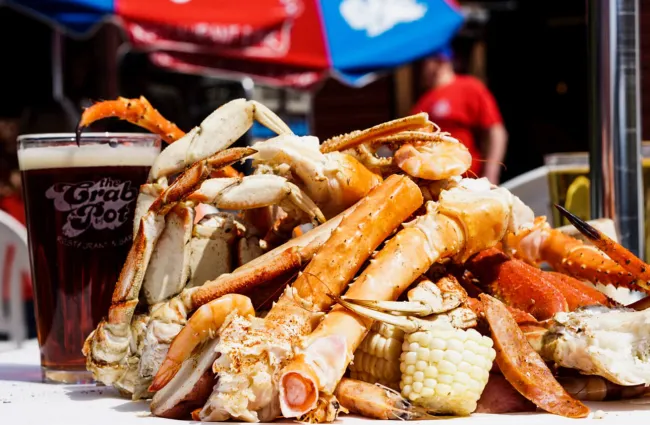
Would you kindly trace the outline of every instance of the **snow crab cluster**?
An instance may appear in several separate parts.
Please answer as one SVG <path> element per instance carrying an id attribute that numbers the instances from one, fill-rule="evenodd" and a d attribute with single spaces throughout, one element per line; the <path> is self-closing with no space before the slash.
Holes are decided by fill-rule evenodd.
<path id="1" fill-rule="evenodd" d="M 83 352 L 96 381 L 118 388 L 126 397 L 151 399 L 151 413 L 160 417 L 206 421 L 266 422 L 285 417 L 314 423 L 333 422 L 340 414 L 353 413 L 376 419 L 421 419 L 442 415 L 463 416 L 478 412 L 544 411 L 572 418 L 588 417 L 589 409 L 582 401 L 600 397 L 637 397 L 650 382 L 650 353 L 646 336 L 650 327 L 646 299 L 624 307 L 587 282 L 649 291 L 650 267 L 590 225 L 561 210 L 591 243 L 584 243 L 553 228 L 507 190 L 480 179 L 463 177 L 473 160 L 465 147 L 421 113 L 320 142 L 316 137 L 297 137 L 272 111 L 257 102 L 240 99 L 225 104 L 186 134 L 161 116 L 145 99 L 119 99 L 97 103 L 84 111 L 78 131 L 99 119 L 115 116 L 160 134 L 169 145 L 156 160 L 138 198 L 132 248 L 116 285 L 108 315 L 87 338 Z M 278 135 L 247 148 L 230 148 L 251 126 L 256 119 Z M 254 174 L 244 177 L 231 166 L 237 162 L 252 159 Z M 379 158 L 377 148 L 388 145 L 393 155 Z"/>

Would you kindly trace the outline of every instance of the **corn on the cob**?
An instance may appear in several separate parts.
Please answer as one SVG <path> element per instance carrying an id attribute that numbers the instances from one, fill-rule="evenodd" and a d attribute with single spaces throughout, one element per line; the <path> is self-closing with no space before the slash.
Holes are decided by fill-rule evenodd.
<path id="1" fill-rule="evenodd" d="M 378 383 L 395 390 L 399 391 L 400 375 L 400 359 L 404 337 L 404 331 L 392 325 L 376 321 L 372 326 L 368 334 L 354 354 L 354 360 L 349 366 L 351 378 L 374 384 Z"/>
<path id="2" fill-rule="evenodd" d="M 489 373 L 496 355 L 492 341 L 489 337 L 483 336 L 474 329 L 462 330 L 443 322 L 434 329 L 413 332 L 405 335 L 400 362 L 401 378 L 400 385 L 402 396 L 418 405 L 436 413 L 454 415 L 467 416 L 476 409 L 478 400 L 487 383 Z"/>

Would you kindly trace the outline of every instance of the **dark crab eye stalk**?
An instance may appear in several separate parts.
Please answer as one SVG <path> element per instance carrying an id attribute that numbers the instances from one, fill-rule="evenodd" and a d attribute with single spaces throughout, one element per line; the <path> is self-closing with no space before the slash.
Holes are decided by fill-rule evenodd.
<path id="1" fill-rule="evenodd" d="M 630 251 L 591 225 L 570 212 L 558 204 L 554 204 L 560 213 L 575 226 L 577 230 L 592 242 L 595 246 L 606 254 L 628 272 L 633 277 L 637 278 L 637 283 L 645 292 L 650 293 L 650 266 Z"/>

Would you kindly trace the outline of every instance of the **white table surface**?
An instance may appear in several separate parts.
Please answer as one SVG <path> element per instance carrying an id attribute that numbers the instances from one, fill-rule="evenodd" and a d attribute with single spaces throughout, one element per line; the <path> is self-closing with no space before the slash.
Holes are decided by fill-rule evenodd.
<path id="1" fill-rule="evenodd" d="M 111 388 L 93 385 L 62 385 L 41 383 L 38 346 L 35 340 L 30 340 L 20 349 L 0 351 L 0 425 L 27 424 L 42 425 L 121 425 L 180 424 L 197 422 L 170 420 L 152 417 L 146 401 L 135 402 L 122 398 Z M 468 418 L 449 419 L 454 422 L 503 425 L 572 423 L 577 424 L 586 423 L 647 424 L 650 420 L 650 397 L 649 399 L 599 403 L 588 403 L 593 412 L 588 419 L 572 420 L 544 413 L 499 415 L 475 414 Z M 341 416 L 338 422 L 342 425 L 368 424 L 377 421 L 349 416 Z M 590 418 L 598 410 L 605 412 L 599 420 Z"/>

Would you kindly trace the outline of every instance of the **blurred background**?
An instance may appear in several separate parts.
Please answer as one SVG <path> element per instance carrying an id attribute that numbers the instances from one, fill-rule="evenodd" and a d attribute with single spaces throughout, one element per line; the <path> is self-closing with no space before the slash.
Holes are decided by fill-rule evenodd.
<path id="1" fill-rule="evenodd" d="M 265 42 L 288 43 L 291 60 L 266 60 L 263 53 L 248 53 L 232 21 L 240 17 L 264 15 L 260 10 L 236 14 L 226 1 L 211 2 L 214 16 L 232 14 L 230 26 L 192 26 L 180 20 L 193 17 L 169 14 L 152 6 L 143 11 L 143 1 L 131 0 L 113 3 L 105 0 L 54 1 L 32 0 L 0 3 L 0 48 L 3 53 L 0 83 L 0 189 L 1 207 L 20 217 L 19 206 L 8 194 L 18 192 L 16 136 L 21 133 L 73 131 L 82 109 L 97 100 L 144 96 L 165 116 L 186 131 L 199 124 L 209 113 L 227 101 L 241 96 L 264 102 L 288 121 L 297 134 L 311 133 L 322 139 L 410 114 L 431 88 L 431 76 L 427 74 L 427 60 L 446 45 L 456 74 L 470 76 L 481 82 L 493 99 L 507 135 L 507 147 L 501 161 L 499 182 L 506 181 L 544 164 L 544 154 L 588 150 L 588 80 L 586 2 L 575 0 L 523 1 L 439 1 L 459 16 L 458 25 L 452 16 L 436 18 L 399 47 L 406 54 L 388 59 L 386 63 L 370 63 L 375 69 L 329 69 L 309 54 L 322 48 L 317 41 L 322 34 L 309 35 L 305 41 L 305 18 L 314 12 L 308 1 L 250 1 L 252 8 L 280 2 L 293 20 L 258 36 Z M 640 0 L 642 107 L 650 103 L 650 86 L 643 84 L 649 75 L 650 33 L 642 27 L 650 28 L 650 0 Z M 384 1 L 384 10 L 375 13 L 376 23 L 402 9 L 405 21 L 414 20 L 418 0 Z M 146 131 L 121 120 L 104 120 L 93 125 L 94 130 Z M 241 143 L 271 135 L 257 124 Z M 208 4 L 200 1 L 155 0 L 163 6 Z M 345 6 L 353 10 L 374 2 L 349 0 Z M 644 115 L 643 139 L 648 138 L 650 114 Z M 325 40 L 335 55 L 340 40 Z M 369 25 L 350 20 L 350 26 Z M 398 30 L 398 22 L 384 34 Z M 323 29 L 314 27 L 310 31 L 317 33 Z"/>

